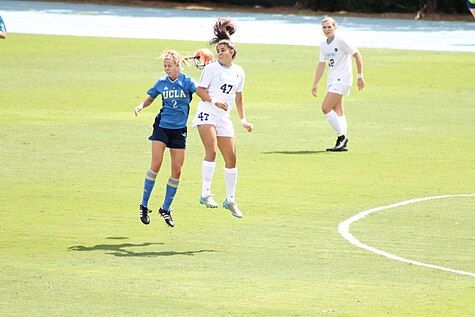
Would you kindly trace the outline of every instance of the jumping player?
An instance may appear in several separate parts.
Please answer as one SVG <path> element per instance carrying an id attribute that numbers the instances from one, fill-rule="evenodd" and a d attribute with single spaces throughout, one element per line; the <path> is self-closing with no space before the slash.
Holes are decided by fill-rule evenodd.
<path id="1" fill-rule="evenodd" d="M 173 50 L 169 50 L 161 56 L 166 75 L 160 77 L 153 87 L 147 91 L 148 97 L 133 110 L 136 115 L 151 104 L 158 95 L 162 95 L 162 107 L 156 117 L 153 126 L 153 133 L 149 138 L 152 144 L 152 160 L 150 168 L 146 174 L 144 185 L 142 202 L 139 207 L 141 221 L 145 224 L 150 224 L 150 218 L 148 214 L 152 212 L 148 207 L 148 202 L 155 183 L 156 178 L 161 166 L 166 147 L 170 148 L 171 164 L 171 175 L 167 182 L 164 202 L 159 211 L 168 226 L 175 227 L 171 214 L 171 205 L 176 194 L 184 162 L 187 136 L 187 123 L 192 95 L 197 90 L 197 82 L 180 71 L 184 61 L 180 54 Z"/>
<path id="2" fill-rule="evenodd" d="M 226 198 L 223 203 L 223 207 L 229 210 L 233 216 L 240 218 L 243 216 L 235 200 L 235 194 L 237 179 L 236 154 L 236 145 L 234 129 L 230 116 L 232 110 L 235 104 L 236 106 L 242 127 L 250 133 L 254 127 L 246 121 L 243 93 L 245 78 L 244 70 L 232 62 L 238 51 L 229 38 L 235 33 L 235 26 L 231 18 L 218 18 L 213 29 L 215 36 L 209 44 L 216 44 L 216 49 L 218 60 L 204 67 L 196 93 L 201 99 L 192 122 L 193 127 L 197 127 L 205 150 L 205 155 L 202 165 L 202 192 L 199 202 L 209 208 L 217 208 L 218 204 L 212 199 L 211 186 L 212 178 L 214 174 L 217 149 L 219 149 L 225 161 L 224 175 L 226 187 Z"/>
<path id="3" fill-rule="evenodd" d="M 361 90 L 365 87 L 365 82 L 363 78 L 363 59 L 358 49 L 353 46 L 341 37 L 334 35 L 338 25 L 332 17 L 325 17 L 322 21 L 322 29 L 324 34 L 327 38 L 320 46 L 320 57 L 311 91 L 314 96 L 317 97 L 317 89 L 318 83 L 324 73 L 325 65 L 328 64 L 327 85 L 327 93 L 322 104 L 322 110 L 330 124 L 337 134 L 337 140 L 335 146 L 326 150 L 329 151 L 347 151 L 348 138 L 347 137 L 347 122 L 344 111 L 344 96 L 349 96 L 351 86 L 353 81 L 351 57 L 355 57 L 358 75 L 357 81 L 358 89 Z"/>

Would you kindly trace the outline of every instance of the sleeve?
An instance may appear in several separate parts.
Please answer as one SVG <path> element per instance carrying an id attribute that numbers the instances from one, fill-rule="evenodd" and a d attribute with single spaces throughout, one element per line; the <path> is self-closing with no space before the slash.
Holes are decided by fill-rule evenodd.
<path id="1" fill-rule="evenodd" d="M 158 95 L 162 93 L 159 88 L 159 82 L 161 81 L 157 81 L 157 83 L 151 88 L 147 91 L 147 94 L 151 96 L 151 97 L 155 99 Z"/>
<path id="2" fill-rule="evenodd" d="M 341 40 L 343 41 L 341 42 L 343 50 L 347 53 L 352 56 L 353 55 L 358 52 L 359 52 L 357 48 L 350 43 L 345 40 Z"/>
<path id="3" fill-rule="evenodd" d="M 212 64 L 208 64 L 208 65 L 204 67 L 201 74 L 198 86 L 201 87 L 208 88 L 211 83 L 213 76 L 214 72 L 213 71 L 214 68 L 209 66 L 212 66 Z"/>
<path id="4" fill-rule="evenodd" d="M 198 85 L 197 81 L 190 77 L 189 82 L 190 82 L 189 84 L 189 88 L 191 93 L 195 93 L 198 87 Z"/>
<path id="5" fill-rule="evenodd" d="M 319 62 L 326 62 L 326 59 L 324 53 L 322 49 L 322 44 L 320 45 L 319 58 Z"/>

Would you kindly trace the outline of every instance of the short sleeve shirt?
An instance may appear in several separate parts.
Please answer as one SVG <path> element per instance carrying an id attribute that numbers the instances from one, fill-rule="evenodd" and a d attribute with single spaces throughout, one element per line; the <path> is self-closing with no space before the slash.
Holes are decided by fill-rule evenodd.
<path id="1" fill-rule="evenodd" d="M 244 88 L 245 78 L 244 70 L 239 65 L 233 64 L 230 66 L 224 66 L 217 61 L 207 65 L 202 72 L 198 86 L 206 89 L 210 97 L 226 102 L 229 106 L 227 111 L 228 117 L 235 103 L 236 92 L 242 92 Z"/>
<path id="2" fill-rule="evenodd" d="M 159 114 L 160 116 L 160 121 L 159 125 L 161 128 L 172 129 L 178 129 L 186 127 L 187 123 L 192 95 L 197 90 L 197 82 L 193 79 L 182 72 L 176 80 L 171 81 L 169 77 L 165 75 L 158 79 L 155 85 L 147 91 L 148 95 L 155 99 L 158 95 L 162 95 L 162 107 Z"/>
<path id="3" fill-rule="evenodd" d="M 328 66 L 327 82 L 328 84 L 335 83 L 340 83 L 346 85 L 352 85 L 353 80 L 351 56 L 358 52 L 358 49 L 340 37 L 335 36 L 332 41 L 328 43 L 326 40 L 320 44 L 320 55 L 319 62 L 326 62 Z"/>

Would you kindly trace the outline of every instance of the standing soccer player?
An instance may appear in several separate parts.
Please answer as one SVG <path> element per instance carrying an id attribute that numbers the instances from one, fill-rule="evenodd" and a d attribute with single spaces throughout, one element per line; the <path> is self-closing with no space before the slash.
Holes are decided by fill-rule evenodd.
<path id="1" fill-rule="evenodd" d="M 357 48 L 348 43 L 345 39 L 335 35 L 337 24 L 333 18 L 329 17 L 325 17 L 322 21 L 322 29 L 324 34 L 327 38 L 320 46 L 320 57 L 311 91 L 314 96 L 317 96 L 318 83 L 323 75 L 326 63 L 328 65 L 327 84 L 327 93 L 322 104 L 322 110 L 330 124 L 337 134 L 337 140 L 335 146 L 326 150 L 329 151 L 348 151 L 347 122 L 344 110 L 344 96 L 349 96 L 350 90 L 353 80 L 351 56 L 355 58 L 358 73 L 357 78 L 358 89 L 361 90 L 365 87 L 365 82 L 363 78 L 363 59 Z"/>
<path id="2" fill-rule="evenodd" d="M 223 203 L 223 207 L 231 212 L 233 216 L 240 218 L 243 216 L 235 200 L 235 195 L 237 180 L 236 153 L 236 145 L 234 129 L 230 116 L 232 108 L 236 105 L 242 127 L 250 133 L 254 127 L 246 121 L 243 93 L 245 78 L 244 69 L 232 62 L 238 53 L 235 46 L 229 38 L 235 33 L 235 26 L 231 18 L 218 18 L 214 26 L 214 37 L 209 44 L 216 44 L 216 49 L 218 61 L 209 64 L 203 69 L 196 93 L 201 99 L 192 122 L 193 127 L 197 127 L 205 150 L 205 155 L 202 165 L 202 192 L 199 202 L 209 208 L 217 208 L 218 204 L 212 199 L 211 186 L 212 178 L 214 174 L 217 149 L 219 148 L 225 162 L 224 175 L 226 187 L 226 198 Z"/>
<path id="3" fill-rule="evenodd" d="M 150 168 L 145 176 L 142 202 L 140 206 L 140 219 L 145 225 L 150 223 L 149 213 L 153 212 L 148 207 L 149 198 L 154 186 L 156 178 L 161 166 L 166 147 L 170 148 L 171 164 L 171 175 L 167 182 L 164 202 L 159 211 L 168 226 L 174 227 L 170 207 L 176 194 L 184 162 L 187 136 L 187 123 L 192 95 L 197 90 L 197 82 L 180 71 L 185 60 L 176 51 L 170 50 L 161 56 L 166 75 L 158 79 L 155 85 L 147 91 L 148 97 L 133 110 L 136 115 L 151 104 L 158 95 L 162 95 L 162 107 L 155 118 L 152 134 L 149 138 L 152 144 L 152 160 Z"/>
<path id="4" fill-rule="evenodd" d="M 0 39 L 6 39 L 7 34 L 6 27 L 3 20 L 1 16 L 0 17 Z"/>

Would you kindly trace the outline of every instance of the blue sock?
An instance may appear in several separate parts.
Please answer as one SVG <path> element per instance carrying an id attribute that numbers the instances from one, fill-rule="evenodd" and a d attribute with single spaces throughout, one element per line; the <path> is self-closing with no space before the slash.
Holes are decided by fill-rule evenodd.
<path id="1" fill-rule="evenodd" d="M 150 170 L 148 170 L 146 175 L 144 183 L 144 188 L 143 193 L 142 204 L 144 207 L 148 207 L 148 202 L 155 183 L 155 181 L 157 174 Z"/>
<path id="2" fill-rule="evenodd" d="M 166 193 L 164 201 L 162 208 L 167 211 L 170 211 L 170 207 L 173 201 L 175 195 L 177 191 L 177 188 L 179 184 L 179 180 L 178 179 L 174 179 L 170 177 L 167 184 L 166 189 Z"/>

